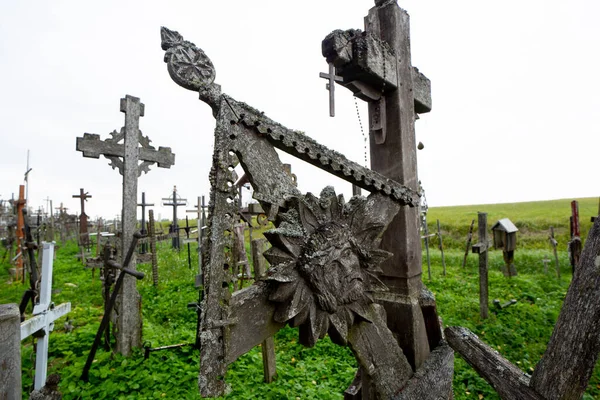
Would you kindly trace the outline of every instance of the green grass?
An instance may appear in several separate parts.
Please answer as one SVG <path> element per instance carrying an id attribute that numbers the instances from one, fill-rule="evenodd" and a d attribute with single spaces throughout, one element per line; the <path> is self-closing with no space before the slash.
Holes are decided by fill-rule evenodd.
<path id="1" fill-rule="evenodd" d="M 459 207 L 432 208 L 429 213 L 430 231 L 435 227 L 437 217 L 442 224 L 446 254 L 447 276 L 442 275 L 440 252 L 434 245 L 431 250 L 432 280 L 427 280 L 427 264 L 423 256 L 423 282 L 436 294 L 438 311 L 445 324 L 465 326 L 525 372 L 530 373 L 543 354 L 555 323 L 571 278 L 564 237 L 559 237 L 561 279 L 557 279 L 551 262 L 548 274 L 544 274 L 543 258 L 553 254 L 546 240 L 548 226 L 553 225 L 563 235 L 568 232 L 569 200 L 548 202 Z M 49 373 L 59 373 L 62 378 L 60 387 L 65 399 L 149 399 L 156 398 L 179 399 L 199 399 L 197 384 L 199 365 L 198 352 L 190 347 L 152 353 L 146 361 L 141 350 L 127 358 L 99 349 L 90 373 L 90 383 L 82 383 L 79 378 L 102 315 L 101 281 L 76 260 L 77 247 L 69 242 L 58 250 L 54 266 L 55 273 L 53 301 L 57 304 L 68 301 L 72 303 L 71 314 L 75 328 L 72 333 L 66 333 L 63 327 L 64 317 L 56 323 L 55 331 L 50 336 L 50 356 Z M 352 380 L 357 364 L 349 349 L 336 346 L 327 337 L 310 350 L 297 344 L 297 330 L 286 327 L 275 336 L 278 379 L 272 384 L 262 383 L 262 363 L 259 346 L 229 366 L 226 382 L 231 388 L 225 399 L 343 399 L 342 393 Z M 151 266 L 144 264 L 139 267 L 148 276 L 137 284 L 142 300 L 144 342 L 152 347 L 194 342 L 197 315 L 186 306 L 198 299 L 198 293 L 193 283 L 197 268 L 197 258 L 193 244 L 192 269 L 188 268 L 185 245 L 179 253 L 170 249 L 170 241 L 164 241 L 159 246 L 159 287 L 152 286 Z M 461 268 L 468 225 L 478 210 L 487 211 L 490 225 L 499 218 L 508 217 L 520 227 L 515 262 L 519 275 L 509 280 L 499 272 L 503 262 L 501 251 L 490 251 L 490 300 L 499 299 L 502 303 L 515 298 L 518 302 L 483 321 L 479 318 L 477 256 L 469 253 L 466 268 Z M 454 383 L 455 399 L 499 399 L 492 388 L 456 355 Z M 8 264 L 0 264 L 0 303 L 18 302 L 26 286 L 17 283 L 9 283 Z M 24 393 L 28 393 L 32 385 L 34 360 L 32 338 L 22 342 Z M 582 230 L 587 233 L 590 215 L 597 210 L 597 199 L 580 199 Z M 584 399 L 600 398 L 600 372 L 596 368 Z"/>

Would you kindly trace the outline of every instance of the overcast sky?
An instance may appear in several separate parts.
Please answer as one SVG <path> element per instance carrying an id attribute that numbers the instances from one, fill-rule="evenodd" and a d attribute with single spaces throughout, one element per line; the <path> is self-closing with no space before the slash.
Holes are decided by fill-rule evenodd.
<path id="1" fill-rule="evenodd" d="M 46 207 L 45 198 L 52 198 L 55 208 L 62 202 L 72 212 L 79 212 L 79 200 L 71 198 L 83 188 L 92 195 L 86 206 L 87 215 L 114 218 L 121 210 L 121 176 L 108 166 L 109 160 L 84 158 L 75 148 L 76 138 L 86 132 L 100 134 L 103 140 L 123 125 L 124 115 L 119 110 L 119 99 L 127 94 L 140 97 L 146 108 L 139 125 L 155 146 L 170 146 L 177 157 L 172 169 L 153 168 L 139 179 L 138 192 L 146 191 L 147 201 L 157 204 L 155 213 L 169 219 L 172 209 L 158 206 L 176 184 L 181 196 L 189 200 L 191 209 L 197 196 L 209 194 L 208 174 L 211 164 L 215 121 L 207 105 L 198 100 L 197 94 L 177 86 L 169 77 L 160 44 L 160 26 L 176 30 L 205 51 L 214 64 L 222 91 L 255 107 L 287 127 L 303 131 L 316 140 L 362 164 L 363 141 L 352 94 L 341 86 L 336 92 L 336 118 L 328 117 L 328 93 L 319 73 L 328 70 L 321 52 L 321 40 L 334 29 L 363 28 L 363 19 L 374 0 L 150 1 L 28 1 L 6 0 L 0 4 L 0 199 L 9 199 L 23 182 L 28 148 L 30 152 L 29 205 Z M 411 14 L 412 63 L 432 80 L 433 111 L 416 122 L 416 136 L 426 147 L 418 152 L 419 172 L 430 206 L 510 202 L 600 196 L 598 172 L 600 89 L 600 1 L 510 0 L 506 1 L 456 0 L 402 0 L 398 3 Z M 351 193 L 350 185 L 286 155 L 282 160 L 292 163 L 302 191 L 319 192 L 324 185 L 334 184 L 340 192 Z M 358 99 L 363 124 L 368 119 L 365 105 Z"/>

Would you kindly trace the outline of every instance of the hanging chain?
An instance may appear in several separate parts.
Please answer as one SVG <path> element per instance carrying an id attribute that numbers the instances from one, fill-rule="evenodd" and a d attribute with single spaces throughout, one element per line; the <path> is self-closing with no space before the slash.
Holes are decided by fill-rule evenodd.
<path id="1" fill-rule="evenodd" d="M 353 96 L 355 106 L 362 137 L 363 137 L 364 153 L 364 167 L 368 169 L 367 146 L 367 138 L 364 132 L 364 131 L 360 114 L 359 110 L 356 96 Z"/>

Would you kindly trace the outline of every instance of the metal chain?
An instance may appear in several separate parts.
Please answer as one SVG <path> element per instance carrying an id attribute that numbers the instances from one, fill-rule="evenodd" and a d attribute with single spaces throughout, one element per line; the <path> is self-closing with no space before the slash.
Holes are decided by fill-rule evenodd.
<path id="1" fill-rule="evenodd" d="M 357 116 L 360 128 L 362 137 L 363 137 L 364 147 L 364 167 L 368 169 L 367 146 L 367 139 L 366 135 L 365 135 L 359 110 L 357 101 L 356 96 L 353 96 L 355 106 L 357 114 Z"/>

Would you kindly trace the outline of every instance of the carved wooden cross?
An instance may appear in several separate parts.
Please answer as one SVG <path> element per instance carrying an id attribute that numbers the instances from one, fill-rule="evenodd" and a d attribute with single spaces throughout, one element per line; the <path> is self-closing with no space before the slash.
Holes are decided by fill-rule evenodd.
<path id="1" fill-rule="evenodd" d="M 172 247 L 176 249 L 180 249 L 179 234 L 177 214 L 177 207 L 187 205 L 187 199 L 183 199 L 177 196 L 177 191 L 176 186 L 174 186 L 172 196 L 171 198 L 162 198 L 163 201 L 162 206 L 173 206 L 173 219 L 171 229 L 171 233 L 175 235 L 172 239 Z"/>
<path id="2" fill-rule="evenodd" d="M 415 131 L 414 123 L 417 114 L 431 111 L 431 82 L 411 64 L 409 18 L 406 11 L 400 8 L 395 0 L 381 1 L 377 0 L 365 19 L 365 31 L 353 30 L 335 30 L 322 41 L 322 52 L 327 61 L 335 65 L 337 74 L 343 78 L 342 86 L 351 90 L 356 97 L 368 102 L 371 169 L 381 173 L 415 191 L 419 189 L 418 182 Z M 383 273 L 382 280 L 397 296 L 388 296 L 380 302 L 386 306 L 389 326 L 393 326 L 402 347 L 414 369 L 419 368 L 429 356 L 430 348 L 426 335 L 426 324 L 421 309 L 416 305 L 421 291 L 422 260 L 418 208 L 402 208 L 383 235 L 381 248 L 394 254 L 392 258 L 382 264 Z"/>
<path id="3" fill-rule="evenodd" d="M 473 253 L 479 254 L 479 269 L 480 291 L 480 315 L 482 319 L 488 318 L 488 249 L 491 247 L 487 238 L 487 213 L 478 212 L 478 243 L 472 246 Z"/>
<path id="4" fill-rule="evenodd" d="M 119 132 L 113 131 L 110 139 L 101 140 L 99 135 L 86 133 L 81 137 L 77 138 L 76 149 L 83 152 L 83 157 L 98 158 L 102 155 L 111 161 L 109 165 L 118 169 L 123 178 L 122 221 L 122 249 L 128 249 L 133 239 L 133 235 L 136 231 L 137 219 L 137 181 L 142 172 L 149 172 L 149 166 L 155 163 L 162 168 L 169 168 L 174 164 L 175 156 L 168 147 L 161 147 L 157 150 L 151 145 L 148 137 L 144 137 L 139 127 L 139 118 L 144 115 L 144 105 L 139 98 L 128 95 L 120 100 L 120 111 L 125 113 L 125 125 Z M 117 351 L 128 356 L 132 348 L 141 346 L 141 319 L 139 301 L 139 295 L 136 289 L 136 279 L 131 276 L 126 276 L 123 283 L 120 299 L 117 303 L 118 316 L 117 323 Z M 135 253 L 130 263 L 132 270 L 136 268 Z"/>
<path id="5" fill-rule="evenodd" d="M 329 103 L 330 117 L 335 117 L 335 102 L 334 98 L 335 82 L 343 82 L 343 78 L 339 76 L 336 76 L 335 71 L 335 67 L 333 63 L 329 63 L 329 73 L 320 73 L 319 76 L 321 78 L 328 79 L 329 82 L 326 84 L 326 88 L 329 92 Z"/>
<path id="6" fill-rule="evenodd" d="M 88 217 L 85 211 L 85 202 L 89 198 L 93 197 L 87 193 L 89 192 L 84 192 L 84 188 L 80 188 L 80 195 L 72 195 L 73 198 L 79 198 L 81 205 L 80 228 L 80 232 L 79 241 L 85 246 L 87 246 L 89 242 L 89 238 L 87 226 L 88 226 Z"/>

